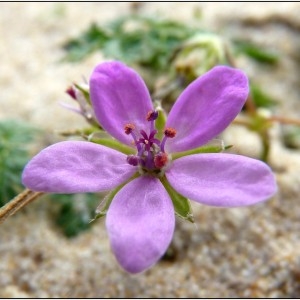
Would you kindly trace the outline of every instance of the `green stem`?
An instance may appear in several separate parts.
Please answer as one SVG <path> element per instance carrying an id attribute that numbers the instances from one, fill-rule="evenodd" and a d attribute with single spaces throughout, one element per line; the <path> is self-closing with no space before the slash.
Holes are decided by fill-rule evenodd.
<path id="1" fill-rule="evenodd" d="M 263 131 L 265 132 L 261 132 L 260 134 L 262 141 L 262 147 L 261 160 L 265 162 L 269 161 L 268 160 L 269 155 L 270 151 L 270 147 L 271 147 L 269 135 L 267 131 Z"/>

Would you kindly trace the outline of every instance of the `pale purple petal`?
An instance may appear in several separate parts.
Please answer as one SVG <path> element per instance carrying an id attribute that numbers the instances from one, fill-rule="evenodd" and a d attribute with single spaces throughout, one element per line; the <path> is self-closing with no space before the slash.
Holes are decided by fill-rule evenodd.
<path id="1" fill-rule="evenodd" d="M 247 98 L 249 89 L 248 86 L 248 80 L 246 76 L 242 71 L 232 68 L 224 66 L 217 66 L 190 84 L 183 92 L 175 103 L 171 111 L 167 120 L 166 127 L 171 127 L 177 130 L 176 137 L 167 141 L 166 148 L 168 152 L 177 152 L 189 150 L 203 145 L 223 131 L 233 120 L 241 110 Z"/>
<path id="2" fill-rule="evenodd" d="M 88 142 L 78 141 L 65 141 L 47 147 L 34 157 L 26 166 L 23 172 L 22 179 L 24 185 L 31 190 L 52 193 L 73 193 L 96 192 L 109 190 L 121 184 L 131 177 L 137 170 L 126 162 L 126 155 L 110 148 Z"/>
<path id="3" fill-rule="evenodd" d="M 251 205 L 266 200 L 274 195 L 277 189 L 275 178 L 269 166 L 258 160 L 239 155 L 225 154 L 197 154 L 195 155 L 185 156 L 173 161 L 171 166 L 166 175 L 168 180 L 175 190 L 184 196 L 192 200 L 208 205 L 226 207 L 234 207 Z"/>
<path id="4" fill-rule="evenodd" d="M 172 202 L 168 194 L 158 179 L 150 176 L 142 176 L 132 181 L 123 187 L 117 194 L 113 200 L 107 213 L 106 224 L 112 248 L 115 255 L 121 266 L 127 271 L 131 273 L 136 273 L 141 272 L 150 267 L 164 254 L 172 239 L 175 225 L 175 216 Z"/>
<path id="5" fill-rule="evenodd" d="M 146 121 L 147 113 L 153 108 L 150 96 L 146 86 L 142 78 L 132 69 L 120 62 L 114 61 L 100 64 L 96 67 L 91 76 L 90 81 L 90 93 L 91 99 L 96 116 L 101 126 L 115 138 L 124 143 L 129 144 L 132 142 L 132 138 L 124 133 L 124 126 L 129 123 L 133 123 L 138 130 L 148 128 L 150 124 Z"/>

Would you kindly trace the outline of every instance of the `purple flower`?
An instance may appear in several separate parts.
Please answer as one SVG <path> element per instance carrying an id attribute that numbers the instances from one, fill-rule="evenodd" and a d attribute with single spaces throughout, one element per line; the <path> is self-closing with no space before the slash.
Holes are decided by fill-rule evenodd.
<path id="1" fill-rule="evenodd" d="M 28 163 L 23 174 L 23 184 L 31 190 L 53 193 L 75 193 L 107 191 L 119 187 L 109 207 L 106 219 L 106 225 L 113 252 L 121 266 L 128 272 L 138 273 L 152 266 L 165 252 L 171 241 L 175 225 L 174 207 L 170 196 L 165 187 L 165 181 L 181 196 L 203 204 L 224 207 L 233 207 L 250 205 L 269 199 L 276 191 L 276 183 L 270 168 L 261 161 L 238 155 L 219 153 L 177 154 L 201 147 L 224 130 L 239 113 L 246 100 L 248 93 L 248 81 L 246 76 L 239 70 L 224 66 L 217 66 L 190 84 L 183 92 L 174 105 L 168 117 L 163 132 L 158 132 L 155 127 L 158 113 L 153 107 L 149 93 L 142 78 L 132 69 L 119 62 L 106 62 L 97 66 L 93 72 L 90 81 L 90 92 L 92 104 L 99 123 L 112 137 L 135 150 L 128 155 L 105 146 L 89 142 L 75 141 L 66 141 L 55 144 L 43 150 Z"/>

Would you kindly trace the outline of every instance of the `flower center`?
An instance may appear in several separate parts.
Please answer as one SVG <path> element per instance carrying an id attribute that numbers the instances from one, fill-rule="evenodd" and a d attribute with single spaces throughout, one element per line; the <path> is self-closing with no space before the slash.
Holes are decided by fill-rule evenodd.
<path id="1" fill-rule="evenodd" d="M 173 128 L 166 128 L 164 131 L 164 136 L 161 141 L 154 136 L 159 132 L 155 129 L 155 121 L 158 116 L 158 111 L 149 111 L 146 117 L 147 121 L 148 121 L 150 126 L 148 135 L 144 130 L 137 131 L 134 124 L 130 123 L 125 125 L 124 130 L 127 135 L 131 135 L 137 150 L 137 153 L 134 155 L 130 155 L 126 158 L 128 163 L 134 166 L 139 166 L 141 173 L 149 173 L 155 175 L 160 175 L 168 163 L 170 159 L 168 155 L 165 151 L 165 144 L 168 138 L 174 138 L 176 134 L 176 130 Z"/>

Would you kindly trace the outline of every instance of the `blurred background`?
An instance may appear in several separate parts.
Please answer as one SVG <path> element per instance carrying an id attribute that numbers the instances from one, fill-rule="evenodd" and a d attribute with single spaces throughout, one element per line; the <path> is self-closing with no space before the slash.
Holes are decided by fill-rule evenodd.
<path id="1" fill-rule="evenodd" d="M 155 99 L 160 99 L 167 111 L 187 84 L 217 64 L 228 64 L 244 70 L 250 78 L 251 88 L 250 100 L 237 120 L 222 135 L 226 145 L 233 145 L 230 151 L 267 161 L 275 172 L 279 187 L 277 195 L 271 200 L 252 207 L 224 209 L 193 205 L 195 224 L 179 219 L 170 249 L 158 264 L 143 274 L 132 276 L 121 270 L 111 252 L 103 218 L 88 224 L 103 195 L 45 195 L 5 221 L 0 227 L 0 297 L 227 297 L 300 297 L 300 208 L 299 204 L 300 178 L 300 97 L 300 33 L 299 3 L 157 3 L 153 2 L 75 3 L 54 2 L 50 3 L 0 3 L 0 191 L 0 204 L 3 205 L 24 189 L 20 182 L 20 176 L 25 163 L 36 153 L 46 146 L 68 138 L 81 138 L 78 132 L 89 125 L 82 116 L 66 109 L 66 105 L 78 108 L 78 104 L 65 91 L 70 85 L 87 81 L 95 65 L 107 59 L 119 59 L 140 71 Z"/>

